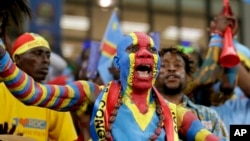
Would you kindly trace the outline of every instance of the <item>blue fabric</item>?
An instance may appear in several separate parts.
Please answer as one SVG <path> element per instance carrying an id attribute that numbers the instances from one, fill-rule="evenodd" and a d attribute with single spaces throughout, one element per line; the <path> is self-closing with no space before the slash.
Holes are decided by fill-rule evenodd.
<path id="1" fill-rule="evenodd" d="M 200 120 L 204 127 L 217 136 L 221 139 L 223 139 L 226 137 L 223 134 L 224 131 L 226 131 L 226 128 L 222 122 L 221 124 L 221 120 L 218 114 L 214 109 L 201 105 L 195 104 L 186 96 L 184 96 L 182 106 L 183 106 L 193 111 L 197 116 L 199 120 Z M 227 132 L 226 134 L 228 134 Z"/>
<path id="2" fill-rule="evenodd" d="M 238 68 L 236 65 L 235 67 L 229 68 L 225 68 L 226 74 L 228 78 L 228 80 L 231 86 L 234 86 L 237 73 L 238 73 Z"/>
<path id="3" fill-rule="evenodd" d="M 211 38 L 209 43 L 209 47 L 217 47 L 222 48 L 222 40 L 223 40 L 221 36 L 217 34 L 213 34 L 212 36 L 211 34 Z"/>
<path id="4" fill-rule="evenodd" d="M 243 54 L 248 58 L 250 58 L 250 49 L 246 46 L 240 43 L 236 40 L 234 40 L 234 44 L 237 51 Z"/>
<path id="5" fill-rule="evenodd" d="M 6 68 L 10 68 L 9 67 L 11 64 L 8 60 L 10 57 L 8 53 L 7 54 L 6 52 L 4 56 L 0 56 L 1 61 L 2 60 L 0 64 L 0 70 L 1 72 L 5 71 Z M 9 64 L 8 65 L 8 63 L 9 63 Z"/>
<path id="6" fill-rule="evenodd" d="M 188 141 L 195 141 L 195 138 L 198 132 L 204 128 L 201 122 L 197 119 L 198 120 L 193 121 L 190 126 L 187 133 L 187 138 L 186 136 L 187 140 Z"/>
<path id="7" fill-rule="evenodd" d="M 158 32 L 151 32 L 150 35 L 154 42 L 155 46 L 155 47 L 158 51 L 160 48 L 160 33 Z"/>
<path id="8" fill-rule="evenodd" d="M 104 93 L 104 92 L 103 90 L 97 98 L 95 102 L 93 110 L 90 121 L 90 132 L 92 140 L 95 141 L 99 140 L 99 137 L 96 131 L 95 124 L 95 116 L 99 108 L 99 104 L 101 103 Z M 106 123 L 101 123 L 104 124 Z"/>
<path id="9" fill-rule="evenodd" d="M 227 100 L 224 104 L 216 107 L 217 106 L 212 106 L 213 110 L 214 108 L 220 116 L 222 120 L 223 120 L 228 131 L 229 133 L 229 128 L 231 124 L 250 124 L 250 99 L 246 97 L 239 87 L 236 87 L 234 91 L 235 95 L 232 99 Z M 216 89 L 214 90 L 218 90 L 219 86 L 219 83 L 217 83 L 214 88 Z"/>

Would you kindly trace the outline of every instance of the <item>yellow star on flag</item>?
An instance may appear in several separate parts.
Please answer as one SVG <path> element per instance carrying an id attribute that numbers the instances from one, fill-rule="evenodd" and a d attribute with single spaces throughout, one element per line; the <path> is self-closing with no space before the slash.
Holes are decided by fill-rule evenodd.
<path id="1" fill-rule="evenodd" d="M 112 29 L 115 30 L 116 30 L 118 26 L 117 22 L 114 22 L 112 25 Z"/>

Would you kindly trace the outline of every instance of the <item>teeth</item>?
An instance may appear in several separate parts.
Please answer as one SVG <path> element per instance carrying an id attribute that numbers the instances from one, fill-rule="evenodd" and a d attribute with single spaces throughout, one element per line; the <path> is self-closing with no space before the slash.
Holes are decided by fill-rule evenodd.
<path id="1" fill-rule="evenodd" d="M 175 76 L 169 76 L 170 80 L 171 79 L 175 78 Z"/>
<path id="2" fill-rule="evenodd" d="M 169 79 L 173 79 L 178 78 L 174 75 L 171 75 L 167 77 Z"/>
<path id="3" fill-rule="evenodd" d="M 149 75 L 147 71 L 137 71 L 139 76 L 142 77 L 149 77 Z"/>

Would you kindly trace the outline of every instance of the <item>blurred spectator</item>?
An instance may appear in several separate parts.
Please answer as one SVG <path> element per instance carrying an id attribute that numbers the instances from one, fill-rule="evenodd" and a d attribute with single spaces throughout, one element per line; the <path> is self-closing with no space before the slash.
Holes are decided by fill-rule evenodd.
<path id="1" fill-rule="evenodd" d="M 204 126 L 210 131 L 222 139 L 228 139 L 228 134 L 223 122 L 221 120 L 216 111 L 208 107 L 200 105 L 194 104 L 183 92 L 189 77 L 192 75 L 195 69 L 194 66 L 194 62 L 189 55 L 184 53 L 183 48 L 179 49 L 172 47 L 167 48 L 162 48 L 159 53 L 161 58 L 161 66 L 159 74 L 156 81 L 156 87 L 166 100 L 176 104 L 176 105 L 185 107 L 191 110 L 195 113 Z"/>
<path id="2" fill-rule="evenodd" d="M 55 141 L 76 140 L 77 138 L 75 130 L 70 113 L 68 112 L 59 112 L 44 108 L 29 106 L 25 105 L 12 96 L 8 90 L 2 82 L 1 84 L 2 94 L 0 100 L 0 104 L 2 108 L 0 112 L 4 113 L 0 115 L 0 122 L 2 123 L 7 121 L 8 125 L 16 126 L 14 134 L 21 134 L 25 136 L 31 137 L 40 141 L 44 141 L 46 140 L 51 141 Z M 50 48 L 47 41 L 42 37 L 37 34 L 33 33 L 24 33 L 15 40 L 11 53 L 13 59 L 18 67 L 19 67 L 26 72 L 38 82 L 42 82 L 45 78 L 48 72 L 49 67 L 50 63 Z"/>

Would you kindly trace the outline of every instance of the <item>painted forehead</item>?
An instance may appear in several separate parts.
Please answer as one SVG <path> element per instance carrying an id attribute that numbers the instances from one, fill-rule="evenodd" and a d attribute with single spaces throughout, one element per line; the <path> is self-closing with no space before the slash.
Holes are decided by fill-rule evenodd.
<path id="1" fill-rule="evenodd" d="M 127 35 L 122 39 L 118 45 L 118 52 L 123 51 L 121 52 L 125 51 L 128 46 L 134 45 L 138 45 L 138 47 L 154 47 L 154 43 L 151 37 L 143 33 L 134 32 L 132 33 L 131 33 Z"/>

